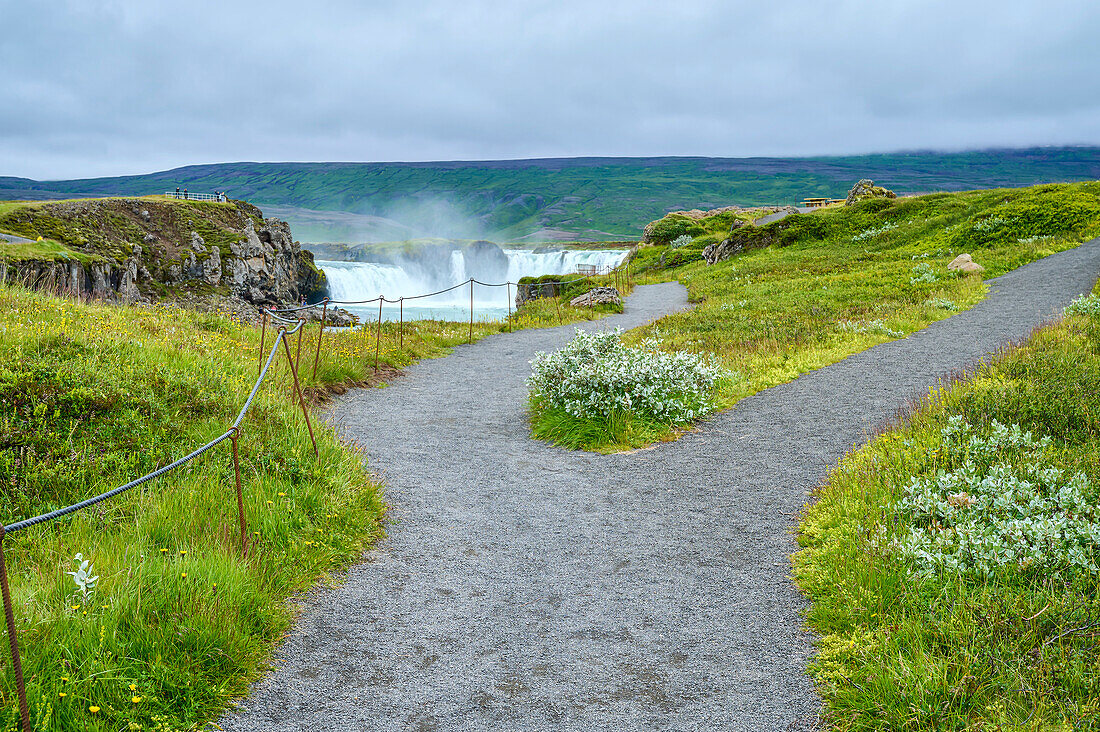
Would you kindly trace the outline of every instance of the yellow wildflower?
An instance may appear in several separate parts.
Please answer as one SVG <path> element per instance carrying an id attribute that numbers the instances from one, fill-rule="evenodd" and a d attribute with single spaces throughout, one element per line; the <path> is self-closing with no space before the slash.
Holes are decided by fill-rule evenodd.
<path id="1" fill-rule="evenodd" d="M 141 702 L 142 701 L 142 697 L 138 696 L 134 695 L 136 696 L 132 696 L 131 701 L 132 703 L 137 704 Z"/>
<path id="2" fill-rule="evenodd" d="M 97 714 L 100 710 L 100 706 L 90 706 L 88 709 L 89 712 L 93 714 Z"/>

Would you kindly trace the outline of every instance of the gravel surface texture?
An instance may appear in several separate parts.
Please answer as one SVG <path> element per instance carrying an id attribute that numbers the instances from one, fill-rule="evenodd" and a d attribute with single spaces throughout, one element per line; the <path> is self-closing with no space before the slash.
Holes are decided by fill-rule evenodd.
<path id="1" fill-rule="evenodd" d="M 814 727 L 821 705 L 804 670 L 813 647 L 799 615 L 805 604 L 789 577 L 796 515 L 829 468 L 911 398 L 921 396 L 940 379 L 1026 335 L 1092 285 L 1100 268 L 1100 239 L 992 280 L 988 299 L 966 312 L 744 400 L 678 441 L 629 454 L 604 456 L 566 451 L 528 439 L 524 380 L 534 351 L 558 348 L 571 337 L 573 326 L 494 336 L 442 359 L 421 362 L 388 389 L 354 391 L 338 402 L 329 416 L 344 434 L 366 446 L 372 468 L 386 481 L 393 519 L 387 539 L 338 588 L 312 592 L 295 627 L 277 654 L 276 668 L 221 724 L 227 730 L 794 730 Z M 686 306 L 686 292 L 678 283 L 636 288 L 624 314 L 589 324 L 585 328 L 632 327 Z"/>

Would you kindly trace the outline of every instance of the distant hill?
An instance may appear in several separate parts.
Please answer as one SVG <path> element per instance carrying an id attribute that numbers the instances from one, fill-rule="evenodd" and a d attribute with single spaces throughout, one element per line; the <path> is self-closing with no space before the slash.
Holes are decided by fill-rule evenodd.
<path id="1" fill-rule="evenodd" d="M 499 161 L 400 163 L 229 163 L 191 166 L 143 175 L 47 182 L 0 176 L 0 199 L 42 199 L 159 193 L 179 187 L 198 192 L 225 190 L 234 198 L 247 200 L 288 221 L 301 241 L 380 241 L 425 236 L 510 240 L 617 239 L 637 237 L 644 225 L 672 210 L 795 202 L 809 196 L 842 197 L 859 178 L 870 178 L 900 193 L 949 191 L 1100 179 L 1100 147 L 1064 147 L 976 151 L 956 153 L 912 152 L 842 157 L 798 158 L 575 158 Z"/>

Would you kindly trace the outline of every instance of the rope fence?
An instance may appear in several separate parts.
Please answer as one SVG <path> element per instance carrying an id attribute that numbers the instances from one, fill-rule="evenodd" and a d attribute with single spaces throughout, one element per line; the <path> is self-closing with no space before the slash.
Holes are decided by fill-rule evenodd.
<path id="1" fill-rule="evenodd" d="M 378 302 L 374 368 L 378 372 L 380 355 L 383 305 L 389 303 L 399 306 L 398 341 L 404 347 L 404 303 L 440 295 L 466 287 L 470 287 L 468 343 L 472 343 L 475 307 L 474 286 L 505 288 L 508 301 L 508 325 L 511 332 L 512 304 L 512 287 L 520 288 L 519 282 L 486 283 L 471 277 L 466 281 L 435 292 L 391 299 L 381 295 L 366 300 L 352 301 L 326 298 L 319 303 L 289 308 L 263 310 L 257 375 L 251 390 L 233 422 L 224 432 L 177 460 L 120 486 L 60 509 L 0 526 L 0 585 L 23 732 L 32 732 L 3 543 L 8 535 L 73 514 L 115 497 L 156 479 L 191 462 L 227 441 L 231 444 L 230 456 L 233 464 L 235 490 L 241 537 L 241 553 L 247 556 L 249 545 L 238 445 L 244 421 L 259 391 L 272 372 L 281 347 L 293 384 L 293 396 L 301 410 L 315 454 L 319 458 L 318 448 L 299 378 L 302 337 L 307 322 L 300 312 L 322 306 L 313 366 L 313 379 L 316 375 L 329 305 L 365 305 Z M 634 279 L 628 264 L 624 267 L 586 268 L 580 278 L 531 283 L 537 286 L 574 284 L 604 275 L 610 276 L 619 292 Z M 268 349 L 267 336 L 269 321 L 274 334 L 274 341 Z M 293 355 L 291 349 L 291 336 L 297 336 Z M 364 321 L 364 339 L 369 325 Z M 561 322 L 561 310 L 558 302 L 558 318 Z"/>
<path id="2" fill-rule="evenodd" d="M 305 319 L 292 320 L 273 314 L 272 318 L 279 323 L 275 340 L 262 364 L 258 375 L 248 396 L 233 422 L 224 432 L 190 453 L 171 463 L 115 488 L 71 505 L 46 513 L 5 525 L 0 525 L 0 585 L 18 698 L 22 732 L 32 732 L 10 590 L 3 540 L 9 535 L 77 512 L 112 498 L 160 477 L 196 459 L 227 440 L 231 442 L 237 504 L 241 534 L 241 550 L 244 555 L 248 553 L 248 540 L 238 446 L 242 425 L 261 387 L 267 378 L 282 345 L 293 380 L 295 393 L 309 432 L 315 455 L 320 456 L 298 378 L 298 362 L 290 352 L 289 336 L 298 335 L 298 343 L 305 325 Z"/>
<path id="3" fill-rule="evenodd" d="M 285 318 L 286 315 L 314 309 L 320 304 L 322 311 L 313 367 L 313 378 L 316 379 L 323 334 L 327 318 L 327 310 L 330 305 L 361 306 L 378 303 L 374 370 L 378 372 L 380 355 L 383 305 L 387 303 L 399 307 L 398 336 L 399 347 L 403 348 L 405 324 L 404 317 L 404 302 L 439 296 L 469 286 L 469 305 L 468 342 L 472 344 L 475 309 L 474 285 L 492 288 L 505 288 L 508 314 L 506 321 L 510 333 L 512 324 L 512 301 L 511 290 L 513 286 L 518 290 L 522 283 L 517 282 L 487 283 L 471 277 L 467 281 L 433 292 L 395 298 L 389 298 L 383 295 L 361 300 L 338 300 L 326 297 L 318 303 L 263 311 L 275 318 Z M 539 281 L 527 284 L 536 287 L 570 285 L 580 282 L 590 282 L 594 277 L 610 276 L 616 289 L 621 292 L 633 282 L 634 273 L 626 262 L 625 266 L 584 267 L 580 278 L 552 281 Z M 560 325 L 562 318 L 560 301 L 555 300 L 557 316 Z M 364 319 L 362 326 L 365 339 L 368 323 Z"/>

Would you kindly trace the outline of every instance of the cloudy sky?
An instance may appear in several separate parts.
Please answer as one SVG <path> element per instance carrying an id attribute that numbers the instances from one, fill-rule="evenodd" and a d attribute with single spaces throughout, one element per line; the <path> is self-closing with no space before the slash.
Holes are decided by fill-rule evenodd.
<path id="1" fill-rule="evenodd" d="M 1100 143 L 1100 3 L 1095 0 L 777 0 L 766 1 L 445 0 L 315 0 L 246 2 L 191 0 L 0 0 L 0 174 L 48 179 L 146 172 L 187 164 L 229 161 L 364 161 L 480 159 L 598 155 L 693 155 L 726 156 L 835 154 L 910 149 Z"/>

